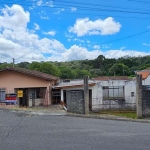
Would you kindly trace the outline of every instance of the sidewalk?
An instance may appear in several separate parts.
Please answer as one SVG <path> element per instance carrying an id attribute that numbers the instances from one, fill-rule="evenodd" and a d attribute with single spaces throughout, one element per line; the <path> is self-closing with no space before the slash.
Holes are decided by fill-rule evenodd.
<path id="1" fill-rule="evenodd" d="M 139 119 L 135 119 L 129 118 L 118 116 L 106 114 L 98 114 L 100 115 L 96 114 L 91 114 L 87 115 L 77 114 L 67 113 L 68 116 L 76 117 L 91 118 L 100 119 L 113 120 L 124 121 L 137 122 L 150 123 L 150 118 Z"/>
<path id="2" fill-rule="evenodd" d="M 30 115 L 51 115 L 55 116 L 53 115 L 58 116 L 67 115 L 67 113 L 63 108 L 61 105 L 56 105 L 48 107 L 30 107 L 28 108 L 24 107 L 20 107 L 13 105 L 6 105 L 2 107 L 1 105 L 0 109 L 4 110 L 8 110 L 14 112 L 14 113 L 18 113 Z"/>

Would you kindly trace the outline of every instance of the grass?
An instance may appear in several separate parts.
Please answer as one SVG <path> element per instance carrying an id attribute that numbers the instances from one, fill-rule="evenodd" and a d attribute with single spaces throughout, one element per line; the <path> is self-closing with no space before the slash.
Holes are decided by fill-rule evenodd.
<path id="1" fill-rule="evenodd" d="M 103 111 L 103 110 L 97 113 L 100 114 L 106 114 L 118 116 L 123 117 L 135 119 L 137 119 L 137 116 L 135 111 L 128 111 L 122 110 L 124 111 L 117 110 L 119 111 L 111 110 L 107 110 Z"/>

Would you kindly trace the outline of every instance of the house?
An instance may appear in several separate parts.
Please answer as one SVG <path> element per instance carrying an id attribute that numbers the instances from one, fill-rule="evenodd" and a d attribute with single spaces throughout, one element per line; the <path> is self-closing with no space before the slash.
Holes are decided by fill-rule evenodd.
<path id="1" fill-rule="evenodd" d="M 5 101 L 11 102 L 11 100 L 16 100 L 18 105 L 21 106 L 26 106 L 26 107 L 46 105 L 47 106 L 52 104 L 56 102 L 53 102 L 52 91 L 52 86 L 59 82 L 59 78 L 54 76 L 37 71 L 18 68 L 10 68 L 8 67 L 0 71 L 0 102 L 7 102 Z"/>
<path id="2" fill-rule="evenodd" d="M 129 78 L 125 76 L 109 76 L 111 77 L 105 76 L 100 76 L 102 77 L 94 78 L 96 84 L 93 89 L 93 97 L 92 106 L 93 110 L 96 109 L 129 109 L 129 110 L 137 108 L 136 107 L 136 80 L 134 79 Z"/>
<path id="3" fill-rule="evenodd" d="M 61 80 L 63 81 L 57 84 L 58 85 L 53 86 L 53 93 L 60 93 L 60 97 L 59 98 L 61 101 L 62 102 L 67 106 L 67 102 L 66 99 L 67 101 L 66 92 L 69 91 L 83 91 L 84 87 L 83 88 L 84 84 L 84 81 L 79 79 L 75 79 L 77 80 Z M 88 80 L 89 92 L 89 106 L 91 110 L 92 108 L 92 90 L 96 83 L 94 83 L 96 82 L 92 80 Z"/>
<path id="4" fill-rule="evenodd" d="M 89 88 L 89 108 L 90 110 L 109 109 L 135 109 L 136 105 L 135 103 L 136 97 L 136 81 L 130 78 L 123 76 L 116 77 L 112 76 L 111 77 L 105 76 L 100 76 L 102 77 L 92 79 L 91 81 L 90 78 L 88 82 Z M 67 105 L 66 99 L 67 99 L 66 95 L 66 91 L 73 91 L 78 90 L 83 91 L 83 80 L 69 80 L 67 81 L 63 81 L 58 84 L 59 85 L 53 86 L 54 91 L 55 90 L 59 90 L 61 97 L 60 96 L 61 101 L 65 103 Z"/>
<path id="5" fill-rule="evenodd" d="M 142 85 L 150 85 L 150 68 L 146 68 L 148 69 L 135 71 L 136 74 L 141 74 L 142 76 Z"/>

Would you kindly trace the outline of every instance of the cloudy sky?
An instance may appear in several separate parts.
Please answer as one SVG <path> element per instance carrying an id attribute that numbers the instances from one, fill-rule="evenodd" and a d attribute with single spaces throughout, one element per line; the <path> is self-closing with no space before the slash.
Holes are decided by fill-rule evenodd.
<path id="1" fill-rule="evenodd" d="M 0 62 L 12 62 L 13 57 L 17 63 L 26 61 L 30 62 L 35 61 L 68 61 L 72 60 L 95 59 L 99 55 L 103 55 L 108 58 L 117 58 L 129 55 L 130 56 L 139 56 L 150 55 L 150 10 L 149 12 L 150 2 L 145 0 L 142 1 L 138 0 L 96 0 L 91 1 L 89 0 L 78 0 L 74 1 L 68 0 L 23 0 L 1 0 L 0 3 Z"/>

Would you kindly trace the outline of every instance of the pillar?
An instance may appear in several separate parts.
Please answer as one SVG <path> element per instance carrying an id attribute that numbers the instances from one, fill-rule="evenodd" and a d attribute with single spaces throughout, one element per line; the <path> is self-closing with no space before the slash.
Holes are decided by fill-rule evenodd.
<path id="1" fill-rule="evenodd" d="M 88 81 L 88 76 L 84 76 L 84 109 L 85 115 L 89 114 L 89 94 Z"/>
<path id="2" fill-rule="evenodd" d="M 142 75 L 138 74 L 136 77 L 136 108 L 137 118 L 142 118 L 143 116 L 142 101 Z"/>

